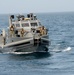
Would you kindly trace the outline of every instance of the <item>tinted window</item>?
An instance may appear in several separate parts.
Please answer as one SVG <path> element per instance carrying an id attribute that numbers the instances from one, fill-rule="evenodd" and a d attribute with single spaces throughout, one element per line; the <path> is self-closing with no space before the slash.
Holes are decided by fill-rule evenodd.
<path id="1" fill-rule="evenodd" d="M 16 27 L 20 27 L 20 24 L 16 24 Z"/>
<path id="2" fill-rule="evenodd" d="M 38 26 L 37 23 L 31 23 L 31 26 Z"/>
<path id="3" fill-rule="evenodd" d="M 28 23 L 24 23 L 23 22 L 22 27 L 29 27 L 29 24 Z"/>

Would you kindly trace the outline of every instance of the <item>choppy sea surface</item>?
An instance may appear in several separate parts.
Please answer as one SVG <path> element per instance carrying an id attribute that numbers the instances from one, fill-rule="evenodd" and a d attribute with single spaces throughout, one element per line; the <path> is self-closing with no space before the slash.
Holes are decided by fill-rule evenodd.
<path id="1" fill-rule="evenodd" d="M 51 40 L 51 46 L 49 48 L 49 53 L 40 53 L 36 54 L 36 53 L 25 55 L 4 54 L 0 53 L 0 75 L 74 75 L 74 14 L 73 12 L 69 12 L 67 13 L 51 13 L 37 14 L 37 17 L 40 19 L 42 24 L 46 26 L 49 30 L 49 40 Z M 8 16 L 10 15 L 0 15 L 0 29 L 6 28 L 8 25 Z"/>

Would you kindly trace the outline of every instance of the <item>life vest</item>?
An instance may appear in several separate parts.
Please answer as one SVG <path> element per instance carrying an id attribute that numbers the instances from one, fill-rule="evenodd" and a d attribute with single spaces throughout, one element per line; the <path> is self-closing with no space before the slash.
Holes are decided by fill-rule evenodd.
<path id="1" fill-rule="evenodd" d="M 14 27 L 12 25 L 10 28 L 10 31 L 14 31 Z"/>
<path id="2" fill-rule="evenodd" d="M 24 28 L 22 31 L 21 29 L 21 34 L 24 34 L 25 32 Z"/>
<path id="3" fill-rule="evenodd" d="M 41 27 L 40 31 L 41 33 L 41 35 L 45 35 L 46 33 L 46 29 Z"/>

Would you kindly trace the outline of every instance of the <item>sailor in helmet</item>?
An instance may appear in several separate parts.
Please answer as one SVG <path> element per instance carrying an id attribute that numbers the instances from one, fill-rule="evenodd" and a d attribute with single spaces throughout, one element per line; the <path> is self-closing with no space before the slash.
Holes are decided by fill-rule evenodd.
<path id="1" fill-rule="evenodd" d="M 21 37 L 25 37 L 24 36 L 25 31 L 22 27 L 21 32 Z"/>
<path id="2" fill-rule="evenodd" d="M 13 38 L 14 34 L 14 25 L 11 25 L 10 30 L 10 36 L 12 36 Z"/>

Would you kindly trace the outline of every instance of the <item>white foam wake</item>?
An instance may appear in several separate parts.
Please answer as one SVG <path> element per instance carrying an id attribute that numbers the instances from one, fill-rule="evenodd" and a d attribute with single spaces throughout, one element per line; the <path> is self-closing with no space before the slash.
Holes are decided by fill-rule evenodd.
<path id="1" fill-rule="evenodd" d="M 60 49 L 58 46 L 57 48 L 55 48 L 52 50 L 50 51 L 49 49 L 49 52 L 66 52 L 71 50 L 71 47 L 68 47 L 64 49 Z"/>
<path id="2" fill-rule="evenodd" d="M 68 51 L 72 50 L 71 49 L 71 47 L 67 47 L 67 48 L 63 50 L 63 52 Z"/>

